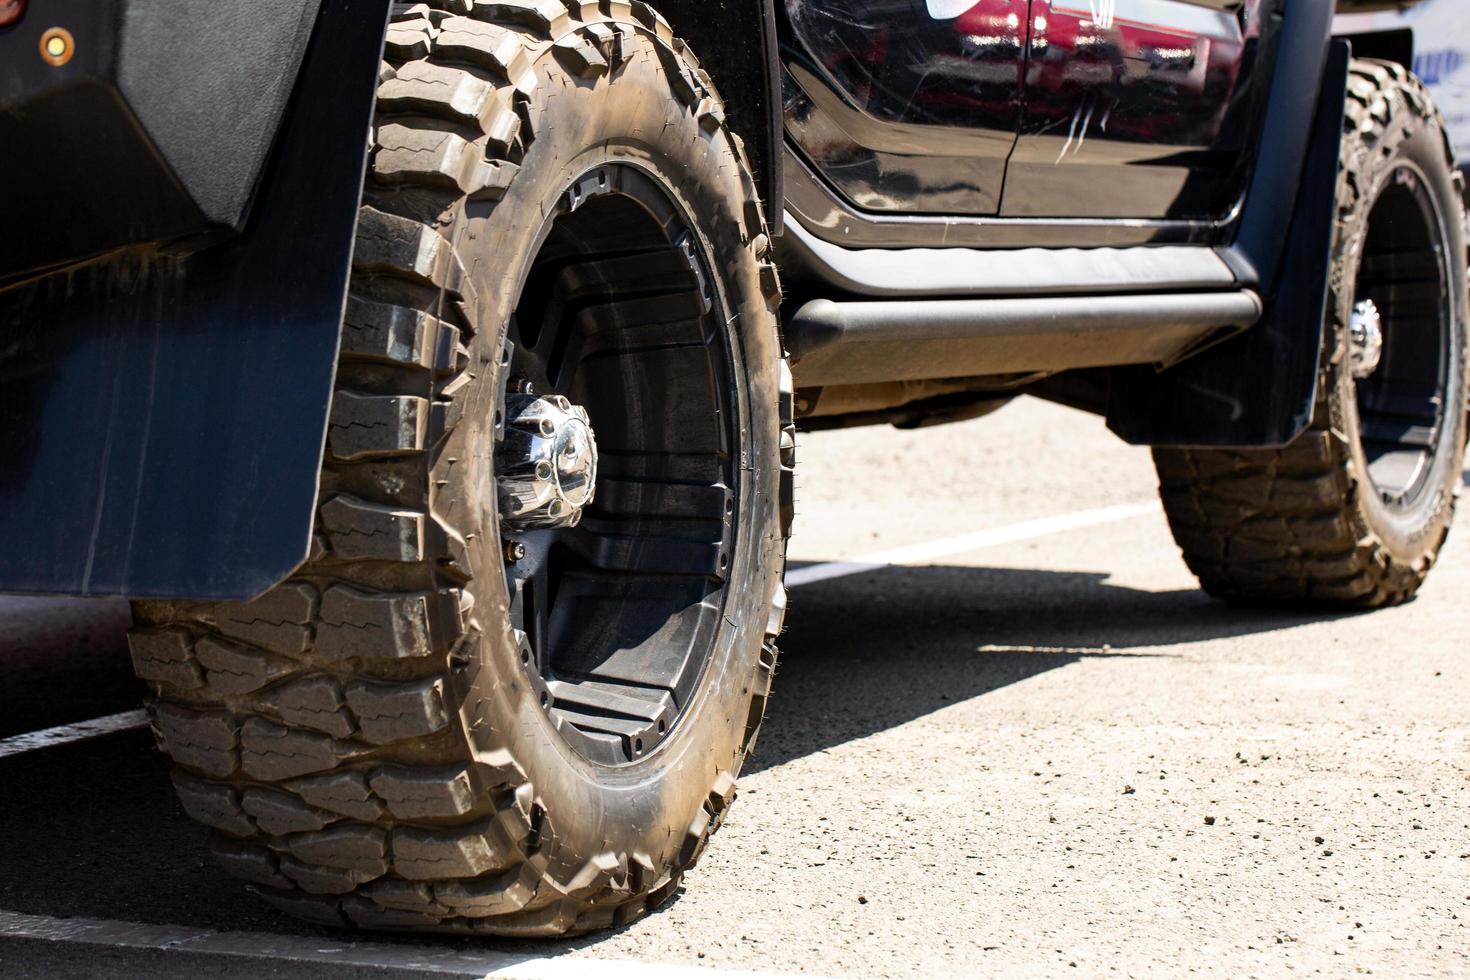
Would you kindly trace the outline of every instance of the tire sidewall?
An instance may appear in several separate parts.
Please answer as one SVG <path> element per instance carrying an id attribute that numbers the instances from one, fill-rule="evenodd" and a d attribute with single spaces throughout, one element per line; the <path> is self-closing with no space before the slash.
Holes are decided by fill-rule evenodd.
<path id="1" fill-rule="evenodd" d="M 1328 366 L 1329 404 L 1334 431 L 1343 434 L 1358 487 L 1352 513 L 1363 537 L 1372 537 L 1397 562 L 1414 569 L 1437 550 L 1452 520 L 1461 474 L 1467 432 L 1464 396 L 1467 388 L 1467 284 L 1464 264 L 1452 257 L 1466 254 L 1464 207 L 1449 161 L 1442 131 L 1408 105 L 1398 115 L 1410 121 L 1384 135 L 1387 152 L 1376 146 L 1362 147 L 1357 158 L 1365 162 L 1355 173 L 1361 202 L 1356 221 L 1350 226 L 1348 247 L 1340 251 L 1339 281 L 1344 284 L 1336 298 L 1334 355 Z M 1439 234 L 1449 254 L 1443 262 L 1448 278 L 1450 324 L 1446 394 L 1453 404 L 1446 411 L 1430 473 L 1418 504 L 1406 512 L 1391 510 L 1378 496 L 1368 476 L 1368 461 L 1363 443 L 1350 352 L 1350 328 L 1358 272 L 1367 239 L 1372 211 L 1397 171 L 1406 164 L 1417 173 L 1433 206 Z M 1408 99 L 1402 88 L 1391 97 Z"/>

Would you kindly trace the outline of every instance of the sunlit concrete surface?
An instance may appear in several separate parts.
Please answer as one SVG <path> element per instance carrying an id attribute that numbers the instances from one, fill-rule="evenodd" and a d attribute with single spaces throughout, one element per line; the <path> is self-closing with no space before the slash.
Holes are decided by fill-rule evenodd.
<path id="1" fill-rule="evenodd" d="M 466 972 L 546 975 L 546 962 L 637 972 L 641 964 L 836 976 L 1294 974 L 1470 976 L 1470 532 L 1460 527 L 1419 601 L 1403 608 L 1355 616 L 1233 610 L 1199 594 L 1156 508 L 1140 507 L 1136 516 L 956 553 L 922 565 L 866 569 L 795 588 L 772 710 L 728 821 L 673 903 L 621 932 L 565 943 L 514 944 L 362 937 L 358 948 L 270 912 L 209 863 L 201 832 L 181 814 L 147 731 L 131 731 L 0 759 L 0 910 L 49 921 L 63 916 L 208 934 L 203 945 L 242 945 L 211 931 L 278 935 L 289 955 L 268 958 L 122 942 L 0 938 L 0 976 L 441 976 L 401 955 L 466 954 Z M 986 420 L 911 433 L 873 428 L 804 438 L 794 563 L 823 563 L 1156 498 L 1148 452 L 1120 445 L 1096 419 L 1038 402 L 1021 402 Z M 0 738 L 136 708 L 118 605 L 0 601 Z"/>

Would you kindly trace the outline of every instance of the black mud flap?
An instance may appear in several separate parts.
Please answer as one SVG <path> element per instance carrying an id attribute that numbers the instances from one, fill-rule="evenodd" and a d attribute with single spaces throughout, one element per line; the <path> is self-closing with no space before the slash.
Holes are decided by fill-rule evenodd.
<path id="1" fill-rule="evenodd" d="M 328 0 L 322 8 L 294 96 L 244 235 L 190 258 L 133 255 L 0 294 L 0 592 L 62 595 L 231 599 L 256 596 L 292 572 L 308 553 L 389 0 Z M 220 133 L 230 130 L 230 105 L 219 105 Z"/>

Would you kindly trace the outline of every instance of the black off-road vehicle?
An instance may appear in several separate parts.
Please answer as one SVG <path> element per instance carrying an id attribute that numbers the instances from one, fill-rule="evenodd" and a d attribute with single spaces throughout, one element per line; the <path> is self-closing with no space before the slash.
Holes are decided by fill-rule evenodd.
<path id="1" fill-rule="evenodd" d="M 667 898 L 720 823 L 759 728 L 776 664 L 797 430 L 881 422 L 915 426 L 975 417 L 1025 393 L 1100 412 L 1124 440 L 1154 446 L 1169 520 L 1205 589 L 1235 601 L 1366 607 L 1406 601 L 1424 580 L 1450 525 L 1466 433 L 1466 239 L 1460 180 L 1432 101 L 1408 72 L 1414 38 L 1399 33 L 1334 40 L 1329 0 L 452 0 L 390 4 L 382 0 L 0 0 L 0 591 L 135 599 L 132 651 L 184 808 L 213 829 L 217 858 L 280 908 L 322 923 L 543 936 L 625 923 Z"/>

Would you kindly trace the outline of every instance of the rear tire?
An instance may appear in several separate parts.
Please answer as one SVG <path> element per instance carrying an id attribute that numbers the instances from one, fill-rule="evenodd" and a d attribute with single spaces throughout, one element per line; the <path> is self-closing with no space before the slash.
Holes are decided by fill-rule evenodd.
<path id="1" fill-rule="evenodd" d="M 1232 601 L 1373 607 L 1407 602 L 1422 585 L 1448 534 L 1459 489 L 1466 436 L 1466 252 L 1463 184 L 1440 118 L 1423 86 L 1395 63 L 1355 60 L 1349 84 L 1323 361 L 1311 428 L 1283 450 L 1158 450 L 1154 453 L 1169 522 L 1188 564 L 1207 592 Z M 1353 315 L 1370 299 L 1383 317 L 1381 365 L 1365 375 L 1354 371 Z"/>
<path id="2" fill-rule="evenodd" d="M 661 18 L 637 0 L 623 19 L 588 5 L 509 0 L 453 17 L 470 4 L 404 5 L 391 26 L 326 453 L 314 553 L 303 569 L 265 596 L 247 604 L 138 603 L 132 646 L 137 673 L 151 683 L 154 731 L 177 765 L 174 778 L 184 809 L 211 828 L 218 861 L 283 910 L 321 924 L 526 936 L 562 935 L 630 922 L 671 895 L 722 820 L 765 710 L 785 601 L 782 577 L 792 511 L 793 395 L 775 324 L 779 291 L 754 182 L 708 78 Z M 604 455 L 597 494 L 575 529 L 511 531 L 498 453 L 506 443 L 506 386 L 538 387 L 587 405 Z"/>

